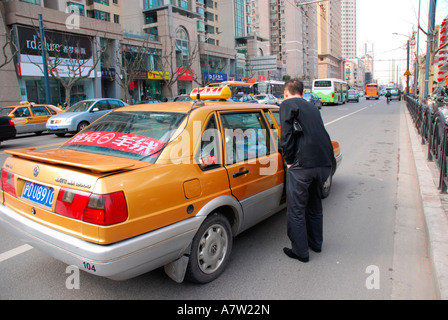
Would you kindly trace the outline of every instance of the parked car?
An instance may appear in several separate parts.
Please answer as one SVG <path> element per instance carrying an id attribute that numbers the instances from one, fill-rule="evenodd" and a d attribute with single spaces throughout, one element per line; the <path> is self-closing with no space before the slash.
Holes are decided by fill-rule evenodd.
<path id="1" fill-rule="evenodd" d="M 278 104 L 278 100 L 277 99 L 274 95 L 270 94 L 258 94 L 260 95 L 255 95 L 254 98 L 261 104 L 269 104 L 276 105 Z"/>
<path id="2" fill-rule="evenodd" d="M 248 94 L 236 94 L 231 97 L 232 101 L 237 102 L 255 103 L 259 103 L 258 102 L 252 95 Z"/>
<path id="3" fill-rule="evenodd" d="M 20 103 L 20 105 L 13 106 L 9 106 L 0 108 L 0 116 L 7 116 L 11 118 L 14 123 L 16 128 L 17 134 L 29 133 L 33 133 L 40 134 L 46 130 L 46 122 L 51 116 L 56 115 L 62 112 L 62 109 L 59 108 L 52 105 L 38 104 L 30 103 L 26 101 Z"/>
<path id="4" fill-rule="evenodd" d="M 359 94 L 355 91 L 349 91 L 348 93 L 348 97 L 347 102 L 354 101 L 359 102 Z"/>
<path id="5" fill-rule="evenodd" d="M 117 108 L 129 105 L 119 99 L 101 98 L 99 99 L 93 99 L 80 101 L 69 108 L 64 112 L 48 119 L 46 126 L 48 131 L 61 137 L 68 133 L 77 133 L 102 116 Z"/>
<path id="6" fill-rule="evenodd" d="M 319 109 L 321 109 L 322 105 L 322 102 L 316 94 L 312 93 L 304 93 L 303 98 L 305 100 L 313 104 Z"/>
<path id="7" fill-rule="evenodd" d="M 158 103 L 162 102 L 160 100 L 152 99 L 150 100 L 144 100 L 140 101 L 137 103 L 135 104 L 143 104 L 154 103 Z"/>
<path id="8" fill-rule="evenodd" d="M 187 101 L 193 101 L 193 99 L 189 96 L 191 95 L 182 94 L 184 95 L 180 95 L 175 97 L 168 100 L 168 102 L 172 102 Z"/>
<path id="9" fill-rule="evenodd" d="M 16 130 L 15 125 L 11 118 L 7 116 L 0 116 L 0 142 L 10 139 L 14 138 L 16 135 Z"/>
<path id="10" fill-rule="evenodd" d="M 185 279 L 198 283 L 206 283 L 214 280 L 223 272 L 229 260 L 234 237 L 284 208 L 285 166 L 277 142 L 279 107 L 255 103 L 199 101 L 194 104 L 175 102 L 130 106 L 112 111 L 70 139 L 57 149 L 47 150 L 16 149 L 4 151 L 14 156 L 5 159 L 2 176 L 3 187 L 0 191 L 0 226 L 11 232 L 41 251 L 91 274 L 118 280 L 128 279 L 163 266 L 167 274 L 178 283 Z M 338 142 L 333 142 L 335 157 L 330 180 L 342 159 Z M 218 90 L 224 100 L 231 96 L 229 87 L 223 87 Z M 219 99 L 218 92 L 208 95 L 202 91 L 201 99 Z"/>

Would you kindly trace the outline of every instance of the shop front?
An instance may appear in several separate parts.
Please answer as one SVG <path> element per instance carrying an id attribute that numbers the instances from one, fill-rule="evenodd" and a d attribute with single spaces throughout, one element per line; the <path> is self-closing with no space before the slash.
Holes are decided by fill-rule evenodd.
<path id="1" fill-rule="evenodd" d="M 178 75 L 177 90 L 177 94 L 180 95 L 184 94 L 188 94 L 192 91 L 193 75 L 193 70 L 189 69 L 185 69 L 179 68 L 177 70 Z"/>
<path id="2" fill-rule="evenodd" d="M 159 71 L 145 70 L 138 70 L 133 72 L 132 81 L 129 86 L 129 91 L 132 99 L 131 103 L 137 103 L 141 101 L 154 100 L 163 101 L 164 97 L 162 92 L 163 84 L 162 76 L 163 72 Z M 165 78 L 169 79 L 170 76 L 168 72 L 165 74 Z"/>
<path id="3" fill-rule="evenodd" d="M 71 103 L 90 98 L 94 98 L 94 81 L 95 75 L 92 48 L 92 39 L 89 37 L 52 31 L 46 31 L 45 36 L 45 41 L 41 41 L 38 32 L 35 28 L 20 26 L 14 26 L 18 40 L 17 71 L 22 100 L 38 103 L 46 103 L 46 96 L 44 72 L 42 57 L 42 51 L 44 47 L 48 57 L 47 62 L 51 99 L 51 104 L 55 105 L 66 102 L 66 91 L 63 84 L 75 78 L 77 79 L 72 88 L 71 87 L 70 98 Z"/>

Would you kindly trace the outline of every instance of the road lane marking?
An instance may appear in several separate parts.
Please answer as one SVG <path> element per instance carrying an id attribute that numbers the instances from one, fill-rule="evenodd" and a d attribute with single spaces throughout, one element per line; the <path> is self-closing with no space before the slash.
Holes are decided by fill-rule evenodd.
<path id="1" fill-rule="evenodd" d="M 365 107 L 361 109 L 346 115 L 329 122 L 325 123 L 325 126 L 327 126 L 339 121 L 343 119 L 353 115 L 362 111 L 368 108 L 369 107 Z"/>
<path id="2" fill-rule="evenodd" d="M 8 251 L 4 253 L 0 254 L 0 262 L 2 262 L 21 254 L 30 250 L 34 248 L 26 243 L 25 245 L 23 245 L 14 249 Z"/>

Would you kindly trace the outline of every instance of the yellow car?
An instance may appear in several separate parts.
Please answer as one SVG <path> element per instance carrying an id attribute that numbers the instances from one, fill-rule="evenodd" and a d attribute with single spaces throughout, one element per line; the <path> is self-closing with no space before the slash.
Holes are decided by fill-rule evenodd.
<path id="1" fill-rule="evenodd" d="M 201 101 L 207 99 L 228 99 L 231 90 L 225 87 L 194 90 L 191 98 L 202 100 L 129 106 L 117 109 L 99 119 L 60 147 L 52 150 L 19 149 L 5 151 L 13 156 L 6 159 L 2 172 L 2 203 L 0 207 L 0 225 L 33 246 L 64 262 L 96 275 L 117 280 L 127 279 L 164 266 L 167 274 L 175 281 L 182 282 L 185 278 L 196 283 L 207 283 L 218 277 L 224 269 L 231 253 L 233 237 L 284 208 L 284 162 L 278 150 L 278 106 L 213 101 Z M 341 157 L 339 145 L 334 142 L 336 156 L 334 166 L 335 171 Z"/>
<path id="2" fill-rule="evenodd" d="M 21 105 L 13 106 L 9 106 L 0 108 L 0 116 L 9 116 L 14 123 L 18 134 L 25 133 L 33 133 L 40 134 L 44 131 L 46 131 L 46 123 L 48 119 L 52 116 L 62 112 L 62 110 L 52 105 L 38 104 L 31 103 L 24 101 L 19 104 Z"/>

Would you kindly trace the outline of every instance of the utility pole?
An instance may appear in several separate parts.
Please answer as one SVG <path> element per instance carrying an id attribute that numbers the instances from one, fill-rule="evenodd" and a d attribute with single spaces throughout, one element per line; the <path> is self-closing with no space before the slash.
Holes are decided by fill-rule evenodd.
<path id="1" fill-rule="evenodd" d="M 42 14 L 38 14 L 39 20 L 39 24 L 41 41 L 42 51 L 42 58 L 44 78 L 45 82 L 46 98 L 46 104 L 51 104 L 51 96 L 49 80 L 48 69 L 46 55 L 46 41 L 45 34 L 43 26 L 43 21 Z"/>
<path id="2" fill-rule="evenodd" d="M 410 39 L 408 39 L 407 42 L 407 73 L 406 78 L 407 76 L 406 83 L 406 95 L 409 95 L 410 91 L 409 85 L 410 85 L 409 81 L 410 79 L 410 75 L 408 71 L 409 71 L 410 65 Z"/>
<path id="3" fill-rule="evenodd" d="M 430 61 L 432 60 L 433 48 L 433 43 L 435 23 L 436 0 L 430 0 L 429 14 L 428 21 L 428 34 L 427 49 L 426 56 L 425 79 L 425 85 L 424 98 L 427 99 L 429 95 L 429 77 Z"/>

